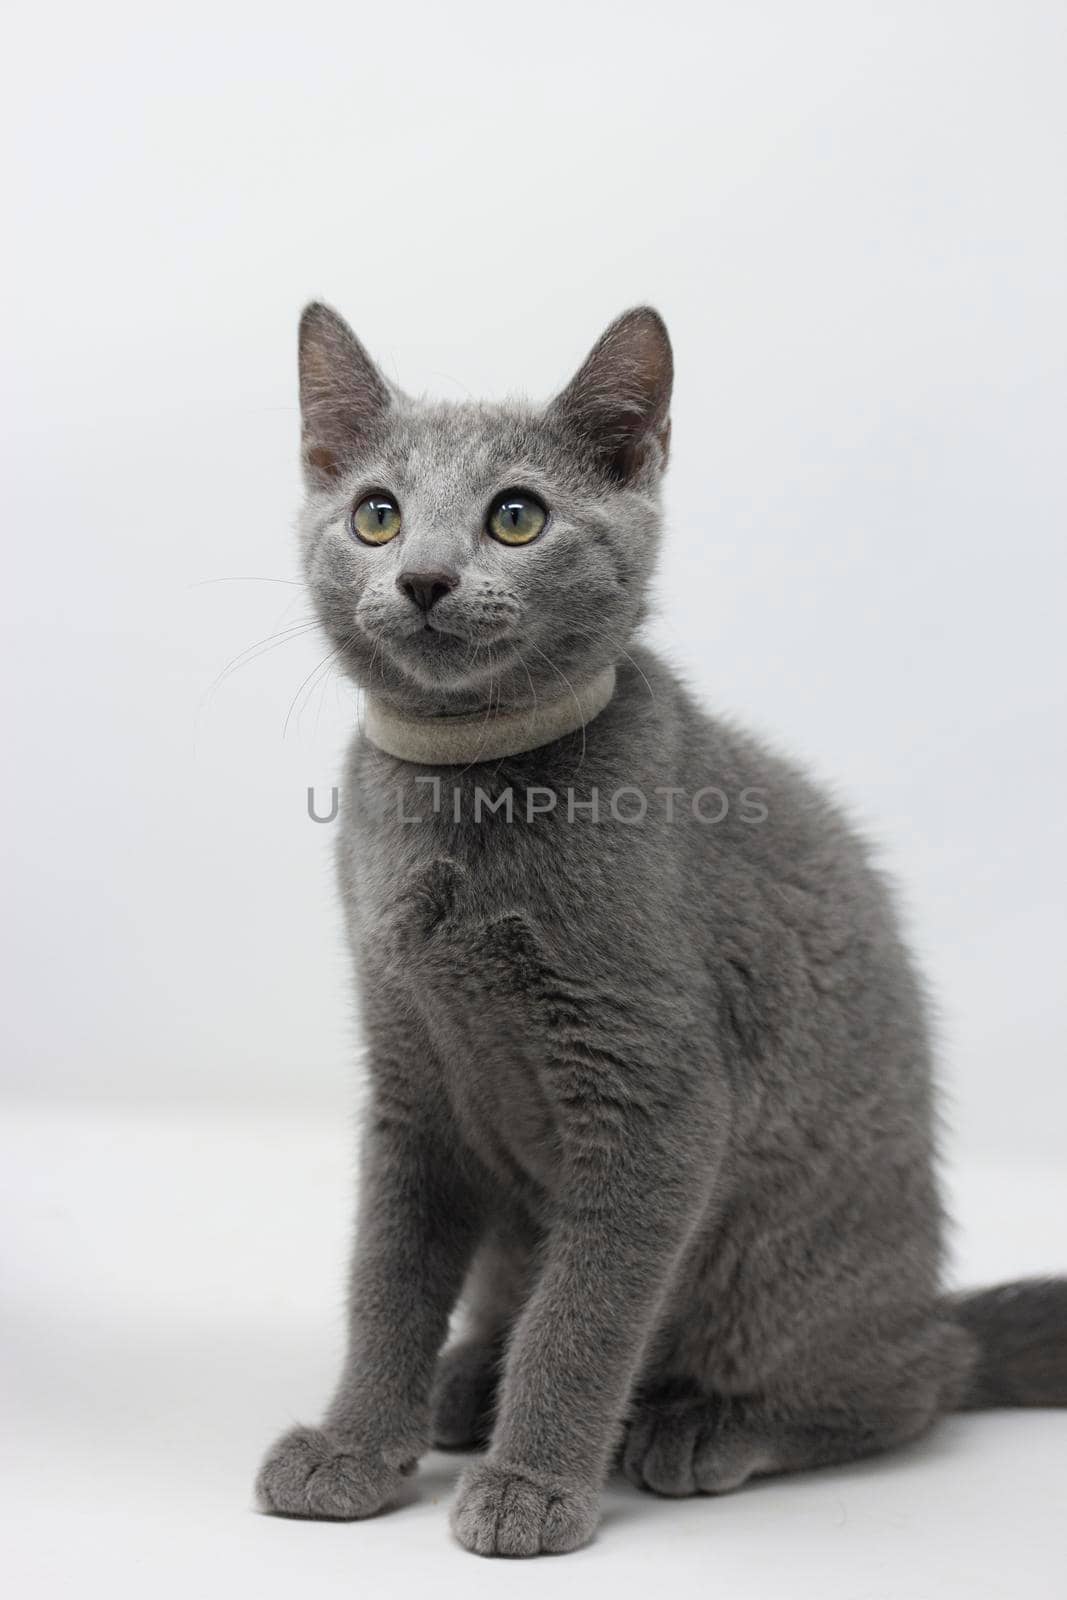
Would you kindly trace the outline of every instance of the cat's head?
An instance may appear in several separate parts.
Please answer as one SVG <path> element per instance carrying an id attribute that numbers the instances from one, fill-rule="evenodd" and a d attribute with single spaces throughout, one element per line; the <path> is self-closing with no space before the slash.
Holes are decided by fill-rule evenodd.
<path id="1" fill-rule="evenodd" d="M 608 328 L 570 384 L 549 405 L 441 403 L 410 399 L 386 380 L 340 316 L 316 303 L 303 314 L 300 331 L 300 389 L 307 498 L 301 521 L 305 569 L 315 604 L 345 669 L 359 682 L 411 707 L 427 711 L 527 704 L 545 693 L 555 696 L 620 657 L 643 611 L 659 533 L 659 484 L 667 458 L 673 358 L 660 316 L 648 307 L 629 311 Z"/>

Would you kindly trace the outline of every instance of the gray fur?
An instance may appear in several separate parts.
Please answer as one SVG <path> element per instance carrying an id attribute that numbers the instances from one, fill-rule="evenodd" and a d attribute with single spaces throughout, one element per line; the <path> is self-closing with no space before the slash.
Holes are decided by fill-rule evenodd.
<path id="1" fill-rule="evenodd" d="M 1067 1279 L 1049 1279 L 1017 1282 L 953 1298 L 950 1311 L 973 1336 L 979 1348 L 979 1358 L 964 1397 L 964 1406 L 969 1409 L 1009 1406 L 1067 1405 Z"/>
<path id="2" fill-rule="evenodd" d="M 291 1515 L 360 1518 L 387 1505 L 429 1444 L 490 1446 L 460 1486 L 452 1528 L 471 1551 L 516 1555 L 574 1549 L 595 1532 L 600 1482 L 616 1459 L 636 1485 L 666 1495 L 724 1492 L 754 1476 L 849 1460 L 915 1437 L 947 1409 L 977 1403 L 1067 1404 L 1064 1284 L 956 1303 L 941 1297 L 942 1214 L 934 1168 L 933 1106 L 925 1004 L 885 885 L 850 825 L 800 771 L 699 709 L 669 670 L 636 641 L 660 533 L 658 486 L 666 457 L 671 363 L 666 331 L 653 311 L 630 312 L 609 330 L 570 387 L 548 408 L 417 403 L 391 389 L 332 311 L 310 307 L 301 328 L 307 498 L 301 529 L 307 579 L 324 625 L 350 673 L 407 716 L 514 712 L 616 663 L 616 696 L 587 728 L 532 752 L 441 774 L 462 805 L 431 812 L 426 770 L 382 754 L 356 735 L 348 764 L 338 866 L 362 1002 L 370 1074 L 347 1362 L 321 1429 L 298 1429 L 273 1446 L 257 1480 L 261 1505 Z M 766 821 L 733 806 L 715 827 L 662 800 L 637 824 L 560 806 L 529 821 L 473 811 L 473 791 L 572 790 L 579 803 L 620 787 L 762 792 Z M 539 493 L 552 518 L 535 544 L 507 549 L 482 532 L 492 496 L 517 485 Z M 349 508 L 372 488 L 397 497 L 404 527 L 392 545 L 363 547 L 346 531 Z M 450 570 L 462 580 L 434 609 L 435 633 L 395 581 L 409 570 Z M 466 1323 L 442 1358 L 451 1312 L 462 1298 Z"/>

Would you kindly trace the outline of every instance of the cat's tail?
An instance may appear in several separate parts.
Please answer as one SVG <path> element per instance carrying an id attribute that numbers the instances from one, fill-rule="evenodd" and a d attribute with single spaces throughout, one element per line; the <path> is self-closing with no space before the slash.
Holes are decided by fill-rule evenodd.
<path id="1" fill-rule="evenodd" d="M 961 1409 L 1067 1406 L 1067 1277 L 1019 1281 L 977 1292 L 951 1296 L 943 1304 L 948 1315 L 972 1336 L 977 1346 L 977 1360 L 957 1407 Z"/>

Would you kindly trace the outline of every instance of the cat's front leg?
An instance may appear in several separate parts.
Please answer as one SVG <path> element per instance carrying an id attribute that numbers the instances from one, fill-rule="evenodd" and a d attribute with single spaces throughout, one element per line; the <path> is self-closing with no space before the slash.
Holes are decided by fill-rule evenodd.
<path id="1" fill-rule="evenodd" d="M 348 1352 L 340 1383 L 321 1427 L 291 1429 L 268 1451 L 257 1478 L 256 1493 L 261 1508 L 281 1515 L 348 1520 L 368 1516 L 390 1504 L 430 1442 L 429 1395 L 435 1362 L 478 1235 L 478 1203 L 469 1185 L 456 1169 L 447 1138 L 404 1105 L 379 1095 L 368 1117 L 362 1166 L 362 1183 L 352 1281 Z"/>
<path id="2" fill-rule="evenodd" d="M 538 1284 L 514 1332 L 509 1348 L 490 1453 L 463 1478 L 452 1516 L 453 1531 L 465 1548 L 482 1555 L 522 1556 L 569 1551 L 587 1542 L 598 1524 L 601 1487 L 617 1443 L 628 1400 L 665 1294 L 697 1220 L 706 1217 L 725 1133 L 725 1116 L 709 1103 L 675 1106 L 667 1125 L 661 1108 L 637 1108 L 624 1094 L 602 1093 L 583 1071 L 590 1090 L 583 1104 L 570 1103 L 566 1180 Z"/>

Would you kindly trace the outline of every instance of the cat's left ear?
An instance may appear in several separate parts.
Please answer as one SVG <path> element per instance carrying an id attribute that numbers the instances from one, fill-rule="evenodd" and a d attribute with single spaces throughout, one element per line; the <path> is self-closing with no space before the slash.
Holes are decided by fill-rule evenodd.
<path id="1" fill-rule="evenodd" d="M 332 483 L 380 428 L 393 401 L 393 391 L 343 318 L 323 303 L 311 303 L 302 314 L 299 333 L 299 376 L 304 472 L 310 485 L 321 487 Z"/>
<path id="2" fill-rule="evenodd" d="M 549 406 L 548 418 L 580 436 L 608 476 L 618 483 L 628 483 L 649 472 L 661 473 L 667 462 L 670 431 L 669 411 L 673 378 L 673 358 L 666 326 L 657 312 L 646 305 L 624 313 L 605 331 L 570 384 Z"/>

